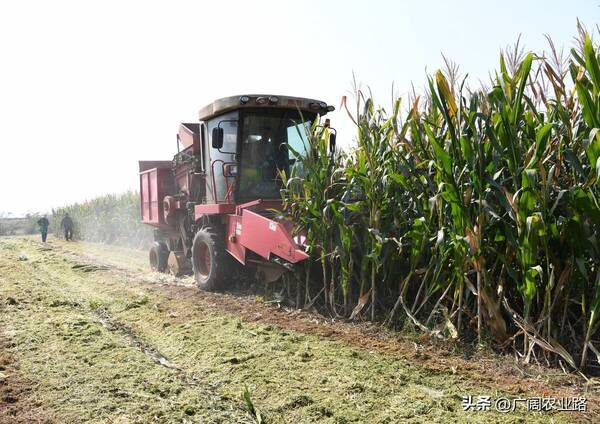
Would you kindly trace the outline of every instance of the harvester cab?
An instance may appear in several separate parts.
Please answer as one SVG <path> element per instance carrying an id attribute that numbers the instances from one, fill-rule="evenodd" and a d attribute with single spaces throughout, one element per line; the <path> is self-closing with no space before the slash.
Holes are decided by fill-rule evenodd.
<path id="1" fill-rule="evenodd" d="M 282 170 L 287 176 L 296 164 L 291 150 L 303 153 L 309 144 L 307 136 L 314 121 L 334 109 L 322 101 L 296 97 L 265 95 L 244 95 L 219 99 L 200 110 L 198 123 L 182 123 L 177 134 L 177 152 L 172 161 L 139 161 L 142 222 L 154 227 L 154 243 L 149 254 L 151 269 L 178 275 L 192 272 L 199 287 L 208 290 L 224 288 L 236 262 L 244 266 L 256 266 L 266 281 L 273 281 L 295 264 L 308 258 L 303 245 L 303 237 L 291 235 L 291 223 L 277 219 L 272 211 L 283 207 L 280 196 Z M 333 147 L 335 143 L 335 131 L 331 130 L 328 143 Z"/>

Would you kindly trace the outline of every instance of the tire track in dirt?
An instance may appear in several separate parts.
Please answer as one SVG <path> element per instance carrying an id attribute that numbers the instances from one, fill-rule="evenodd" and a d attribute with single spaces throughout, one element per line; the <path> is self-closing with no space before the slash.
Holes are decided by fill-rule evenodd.
<path id="1" fill-rule="evenodd" d="M 11 260 L 28 271 L 23 274 L 29 274 L 29 278 L 36 281 L 43 286 L 43 290 L 59 294 L 58 298 L 68 298 L 69 300 L 53 301 L 49 306 L 69 308 L 89 316 L 96 322 L 114 336 L 123 340 L 123 342 L 142 353 L 152 362 L 171 371 L 173 376 L 180 380 L 182 384 L 191 388 L 198 393 L 205 393 L 208 398 L 220 398 L 220 395 L 213 392 L 213 387 L 198 376 L 185 370 L 173 363 L 153 346 L 145 341 L 126 325 L 111 317 L 107 310 L 100 308 L 95 309 L 87 307 L 88 299 L 78 297 L 76 293 L 63 286 L 63 275 L 59 275 L 51 266 L 66 257 L 60 253 L 48 246 L 39 247 L 34 243 L 34 247 L 49 261 L 41 265 L 39 261 L 33 261 L 19 249 L 17 244 L 9 245 L 9 253 L 4 243 L 3 259 L 7 262 Z M 44 423 L 61 422 L 44 409 L 35 392 L 35 385 L 30 379 L 18 377 L 18 366 L 14 355 L 8 354 L 8 348 L 15 345 L 0 333 L 0 424 L 17 423 Z M 70 268 L 74 272 L 88 273 L 114 271 L 110 266 L 86 261 L 73 261 L 73 256 L 66 260 L 73 262 Z M 36 292 L 36 286 L 29 284 L 18 300 L 10 297 L 5 301 L 12 306 L 20 307 L 32 302 L 30 298 L 40 298 L 41 292 Z M 251 423 L 241 404 L 228 399 L 221 399 L 222 404 L 229 404 L 221 409 L 231 411 L 236 416 L 235 423 Z M 3 309 L 4 305 L 0 304 L 0 314 L 11 312 Z M 130 273 L 126 270 L 117 270 L 116 273 Z M 122 391 L 122 395 L 128 396 L 131 394 Z M 0 291 L 0 303 L 4 300 Z M 10 378 L 7 378 L 9 373 L 5 370 L 10 370 Z M 3 268 L 0 262 L 0 273 Z"/>
<path id="2" fill-rule="evenodd" d="M 127 276 L 129 282 L 134 282 L 147 289 L 163 295 L 174 308 L 182 301 L 201 304 L 216 311 L 233 315 L 250 322 L 271 324 L 301 333 L 316 335 L 325 339 L 340 340 L 365 349 L 396 355 L 426 367 L 433 373 L 446 374 L 451 370 L 473 380 L 490 389 L 500 389 L 514 394 L 536 396 L 569 396 L 581 395 L 586 389 L 578 376 L 566 376 L 553 382 L 536 380 L 522 377 L 521 373 L 530 372 L 538 375 L 547 370 L 528 367 L 522 370 L 507 360 L 500 360 L 494 355 L 477 354 L 467 359 L 450 352 L 453 346 L 446 346 L 423 339 L 411 343 L 398 339 L 397 335 L 378 326 L 335 321 L 327 319 L 322 316 L 302 311 L 266 306 L 251 298 L 228 293 L 224 294 L 202 292 L 175 279 L 171 283 L 170 278 L 158 278 L 150 273 L 140 274 L 122 267 L 114 267 L 108 262 L 85 255 L 79 255 L 61 247 L 50 247 L 52 252 L 75 263 L 102 267 L 102 271 L 116 276 L 109 285 L 117 288 L 124 283 L 119 282 L 119 276 Z M 598 396 L 596 392 L 588 392 L 588 401 L 591 411 L 582 417 L 597 417 Z M 174 318 L 172 322 L 182 322 L 191 317 L 194 312 L 190 310 L 187 315 L 184 311 Z M 39 248 L 39 243 L 31 242 L 35 245 Z M 492 368 L 494 373 L 490 374 Z"/>
<path id="3" fill-rule="evenodd" d="M 48 251 L 58 255 L 74 263 L 73 269 L 79 269 L 84 272 L 97 271 L 109 271 L 113 274 L 131 279 L 141 283 L 158 284 L 162 284 L 172 286 L 195 287 L 195 283 L 192 277 L 175 277 L 168 274 L 156 273 L 141 273 L 116 264 L 94 255 L 73 252 L 67 248 L 59 245 L 46 245 L 29 239 L 25 239 L 30 245 L 38 248 L 43 251 Z"/>
<path id="4" fill-rule="evenodd" d="M 322 315 L 308 311 L 257 302 L 254 296 L 237 292 L 219 293 L 199 291 L 191 278 L 178 278 L 167 275 L 152 273 L 139 274 L 123 267 L 117 267 L 94 256 L 80 255 L 59 246 L 51 248 L 77 260 L 110 268 L 110 272 L 121 273 L 150 289 L 164 294 L 174 302 L 184 299 L 211 305 L 216 310 L 222 311 L 250 322 L 260 322 L 307 334 L 312 334 L 329 339 L 344 341 L 368 350 L 397 355 L 427 367 L 433 372 L 446 373 L 450 370 L 455 370 L 486 385 L 491 389 L 503 389 L 515 394 L 538 396 L 576 396 L 587 393 L 594 413 L 600 413 L 600 381 L 592 380 L 588 382 L 575 373 L 566 375 L 557 370 L 529 365 L 516 364 L 512 359 L 484 352 L 477 352 L 467 357 L 452 352 L 456 346 L 430 339 L 425 334 L 415 341 L 408 342 L 398 338 L 398 334 L 379 325 L 326 318 Z M 553 374 L 558 378 L 552 382 L 539 380 L 545 374 Z M 185 321 L 186 315 L 180 315 L 176 321 Z M 488 372 L 494 368 L 493 376 Z"/>
<path id="5" fill-rule="evenodd" d="M 10 424 L 51 423 L 55 421 L 53 417 L 40 403 L 37 399 L 35 386 L 34 382 L 20 375 L 19 365 L 15 357 L 10 352 L 12 345 L 4 335 L 0 334 L 0 424 Z"/>
<path id="6" fill-rule="evenodd" d="M 182 371 L 180 367 L 173 363 L 164 355 L 155 348 L 136 335 L 135 332 L 124 324 L 112 318 L 106 309 L 102 308 L 98 308 L 92 312 L 99 324 L 100 324 L 110 332 L 117 333 L 131 345 L 138 349 L 154 362 L 166 368 L 179 371 Z"/>
<path id="7" fill-rule="evenodd" d="M 163 354 L 155 347 L 145 341 L 136 334 L 133 330 L 123 323 L 113 318 L 106 309 L 100 308 L 93 311 L 99 323 L 104 327 L 115 334 L 120 334 L 130 344 L 142 352 L 151 360 L 157 364 L 170 370 L 174 371 L 178 379 L 184 384 L 197 390 L 204 391 L 211 388 L 211 384 L 209 384 L 196 374 L 189 371 L 177 364 L 173 362 Z"/>
<path id="8" fill-rule="evenodd" d="M 55 421 L 53 415 L 37 400 L 36 389 L 36 383 L 22 375 L 18 361 L 13 352 L 14 344 L 4 328 L 0 333 L 0 424 L 50 423 Z M 0 296 L 0 314 L 5 313 L 7 308 L 18 306 L 20 301 L 12 297 Z M 17 257 L 16 260 L 23 261 L 24 257 Z M 0 267 L 0 273 L 4 272 Z M 17 247 L 13 243 L 12 247 Z"/>

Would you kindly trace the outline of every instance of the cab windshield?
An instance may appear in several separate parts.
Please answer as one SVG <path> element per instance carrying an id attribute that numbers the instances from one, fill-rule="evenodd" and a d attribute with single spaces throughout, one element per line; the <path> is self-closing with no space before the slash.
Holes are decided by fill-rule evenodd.
<path id="1" fill-rule="evenodd" d="M 279 172 L 283 171 L 288 175 L 295 162 L 295 157 L 291 150 L 303 155 L 308 147 L 308 138 L 307 138 L 314 115 L 309 117 L 294 110 L 263 110 L 247 113 L 243 115 L 242 122 L 241 154 L 238 198 L 243 201 L 248 201 L 263 198 L 279 198 L 280 182 Z M 288 149 L 288 144 L 292 149 Z"/>

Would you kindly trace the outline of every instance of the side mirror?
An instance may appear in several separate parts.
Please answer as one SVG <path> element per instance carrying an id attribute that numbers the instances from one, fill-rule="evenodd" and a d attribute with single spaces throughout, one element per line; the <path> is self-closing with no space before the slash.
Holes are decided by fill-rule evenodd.
<path id="1" fill-rule="evenodd" d="M 336 134 L 335 132 L 331 132 L 329 136 L 329 147 L 330 153 L 334 153 L 335 152 L 336 140 Z"/>
<path id="2" fill-rule="evenodd" d="M 221 149 L 223 146 L 223 141 L 224 135 L 223 128 L 219 127 L 215 127 L 212 131 L 212 147 L 216 149 Z"/>

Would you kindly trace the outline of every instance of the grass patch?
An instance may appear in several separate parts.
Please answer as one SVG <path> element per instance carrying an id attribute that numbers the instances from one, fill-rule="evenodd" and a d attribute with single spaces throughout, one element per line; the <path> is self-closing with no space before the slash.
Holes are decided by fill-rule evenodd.
<path id="1" fill-rule="evenodd" d="M 11 334 L 14 354 L 20 358 L 22 371 L 37 378 L 39 399 L 64 421 L 107 421 L 116 419 L 135 422 L 165 421 L 232 422 L 257 422 L 258 418 L 268 423 L 433 422 L 497 422 L 507 417 L 496 413 L 464 413 L 460 405 L 462 394 L 500 396 L 485 385 L 451 372 L 434 371 L 396 356 L 363 349 L 344 342 L 296 332 L 260 322 L 250 322 L 220 309 L 211 298 L 200 300 L 139 283 L 136 276 L 108 271 L 83 273 L 73 268 L 71 260 L 51 259 L 34 244 L 20 241 L 16 250 L 4 251 L 4 240 L 0 240 L 0 284 L 3 300 L 0 309 L 0 326 Z M 555 414 L 530 415 L 518 410 L 508 418 L 516 422 L 573 422 L 572 418 Z M 14 260 L 23 253 L 32 259 L 24 263 Z M 19 302 L 8 306 L 4 300 L 10 296 Z M 254 411 L 248 406 L 246 389 Z"/>

